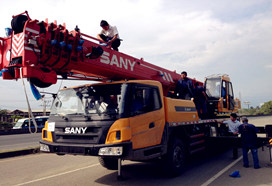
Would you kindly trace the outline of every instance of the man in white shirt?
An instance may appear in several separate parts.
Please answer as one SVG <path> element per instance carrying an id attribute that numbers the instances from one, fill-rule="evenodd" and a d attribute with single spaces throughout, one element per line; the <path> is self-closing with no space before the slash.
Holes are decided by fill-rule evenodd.
<path id="1" fill-rule="evenodd" d="M 120 45 L 121 44 L 118 31 L 116 26 L 113 26 L 109 25 L 107 21 L 103 20 L 102 20 L 100 24 L 101 28 L 102 26 L 102 30 L 97 36 L 97 37 L 99 40 L 107 42 L 109 47 L 113 48 L 114 50 L 118 51 L 118 48 Z"/>
<path id="2" fill-rule="evenodd" d="M 223 122 L 223 123 L 228 125 L 229 131 L 231 134 L 236 135 L 237 135 L 239 130 L 238 128 L 241 124 L 237 119 L 237 114 L 235 113 L 231 113 L 230 118 L 230 120 L 224 121 Z"/>
<path id="3" fill-rule="evenodd" d="M 235 113 L 231 113 L 230 118 L 231 119 L 226 121 L 220 122 L 227 125 L 228 125 L 228 131 L 231 136 L 238 136 L 239 131 L 239 127 L 241 124 L 237 119 L 237 114 Z M 237 144 L 233 143 L 235 144 L 231 144 L 233 145 L 233 159 L 237 159 L 238 157 L 238 149 Z"/>

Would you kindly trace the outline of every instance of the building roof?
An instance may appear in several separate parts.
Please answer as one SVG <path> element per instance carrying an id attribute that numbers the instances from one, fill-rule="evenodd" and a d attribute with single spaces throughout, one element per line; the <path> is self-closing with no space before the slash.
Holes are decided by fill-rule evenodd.
<path id="1" fill-rule="evenodd" d="M 6 112 L 10 113 L 17 112 L 21 112 L 28 113 L 28 109 L 17 109 L 13 110 L 9 110 Z M 33 109 L 32 112 L 35 113 L 40 112 L 44 112 L 44 110 L 42 109 Z M 46 112 L 50 112 L 50 110 L 46 110 Z"/>

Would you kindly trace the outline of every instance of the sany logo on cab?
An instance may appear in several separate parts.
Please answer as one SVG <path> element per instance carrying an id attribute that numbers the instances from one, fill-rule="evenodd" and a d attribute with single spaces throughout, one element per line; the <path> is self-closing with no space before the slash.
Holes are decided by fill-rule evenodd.
<path id="1" fill-rule="evenodd" d="M 87 127 L 66 127 L 65 129 L 65 133 L 68 134 L 85 134 L 85 133 L 87 129 Z"/>

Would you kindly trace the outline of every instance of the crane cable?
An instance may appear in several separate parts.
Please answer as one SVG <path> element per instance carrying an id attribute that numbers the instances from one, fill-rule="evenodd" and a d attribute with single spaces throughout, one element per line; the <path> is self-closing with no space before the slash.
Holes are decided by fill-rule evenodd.
<path id="1" fill-rule="evenodd" d="M 37 124 L 34 116 L 31 109 L 29 101 L 26 90 L 25 85 L 23 78 L 22 72 L 22 68 L 20 68 L 20 74 L 22 81 L 24 89 L 26 99 L 28 107 L 29 124 L 29 131 L 32 135 L 32 133 L 37 133 Z M 31 119 L 30 121 L 31 117 L 35 127 L 35 132 L 32 132 L 31 129 Z"/>

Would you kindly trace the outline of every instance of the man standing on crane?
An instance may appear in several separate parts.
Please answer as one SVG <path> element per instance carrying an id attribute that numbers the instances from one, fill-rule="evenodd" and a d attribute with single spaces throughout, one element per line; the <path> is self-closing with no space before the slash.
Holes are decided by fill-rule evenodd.
<path id="1" fill-rule="evenodd" d="M 207 116 L 207 102 L 208 98 L 203 87 L 199 85 L 199 83 L 197 82 L 193 85 L 195 85 L 194 92 L 194 102 L 196 106 L 196 108 L 198 112 L 199 117 L 202 119 L 206 118 Z"/>
<path id="2" fill-rule="evenodd" d="M 178 80 L 176 87 L 175 93 L 179 95 L 176 96 L 181 99 L 184 99 L 189 100 L 193 97 L 194 97 L 193 91 L 194 89 L 192 81 L 188 78 L 187 77 L 187 72 L 183 71 L 181 74 L 181 79 Z"/>
<path id="3" fill-rule="evenodd" d="M 107 42 L 108 44 L 107 46 L 111 47 L 115 50 L 118 51 L 118 48 L 120 45 L 121 44 L 118 31 L 116 26 L 113 26 L 109 25 L 107 21 L 103 20 L 102 20 L 100 24 L 101 28 L 102 26 L 102 30 L 97 36 L 97 37 L 99 40 Z"/>

